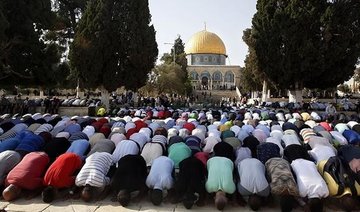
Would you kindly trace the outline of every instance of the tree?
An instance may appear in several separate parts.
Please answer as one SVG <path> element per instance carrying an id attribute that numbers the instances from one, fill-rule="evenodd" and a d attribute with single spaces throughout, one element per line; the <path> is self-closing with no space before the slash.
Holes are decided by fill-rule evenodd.
<path id="1" fill-rule="evenodd" d="M 192 88 L 191 84 L 187 83 L 188 79 L 187 64 L 186 54 L 184 50 L 185 49 L 185 45 L 179 35 L 177 39 L 175 39 L 173 47 L 170 54 L 168 53 L 163 53 L 165 54 L 161 57 L 161 61 L 165 64 L 170 64 L 174 62 L 174 53 L 175 55 L 175 62 L 180 66 L 183 73 L 183 74 L 180 75 L 183 77 L 179 77 L 178 80 L 180 79 L 180 80 L 184 85 L 185 91 L 184 89 L 177 91 L 181 94 L 189 94 L 192 92 Z"/>
<path id="2" fill-rule="evenodd" d="M 154 66 L 158 53 L 157 44 L 155 40 L 155 31 L 153 25 L 149 25 L 151 17 L 148 6 L 148 1 L 140 0 L 125 0 L 121 1 L 109 0 L 89 0 L 83 16 L 79 22 L 74 41 L 71 46 L 69 55 L 71 66 L 76 74 L 85 85 L 90 88 L 101 87 L 103 102 L 108 107 L 108 91 L 112 91 L 119 87 L 123 86 L 127 89 L 136 90 L 145 84 L 148 74 Z"/>
<path id="3" fill-rule="evenodd" d="M 263 72 L 260 71 L 258 67 L 258 63 L 254 47 L 254 40 L 252 36 L 252 30 L 248 28 L 248 29 L 244 30 L 242 39 L 248 46 L 248 53 L 245 59 L 245 67 L 242 69 L 241 74 L 241 82 L 242 88 L 246 91 L 259 91 L 262 86 L 263 81 L 264 79 Z"/>
<path id="4" fill-rule="evenodd" d="M 360 83 L 360 67 L 357 67 L 354 72 L 354 77 L 353 75 L 355 82 Z"/>
<path id="5" fill-rule="evenodd" d="M 342 84 L 338 86 L 337 89 L 345 94 L 347 94 L 351 93 L 351 87 L 350 89 L 349 85 L 345 84 Z"/>
<path id="6" fill-rule="evenodd" d="M 185 74 L 181 68 L 182 67 L 177 64 L 176 65 L 164 63 L 163 64 L 156 66 L 154 70 L 153 70 L 155 77 L 155 81 L 154 86 L 158 92 L 158 94 L 165 93 L 178 93 L 183 94 L 184 92 L 184 83 L 178 79 L 184 78 Z"/>
<path id="7" fill-rule="evenodd" d="M 333 87 L 348 79 L 353 73 L 356 64 L 360 55 L 360 26 L 359 19 L 360 2 L 357 0 L 348 0 L 350 1 L 336 0 L 331 1 L 325 0 L 309 1 L 297 0 L 290 1 L 274 0 L 259 0 L 257 3 L 257 12 L 253 18 L 253 36 L 255 40 L 255 50 L 258 61 L 259 68 L 269 79 L 275 83 L 277 87 L 284 89 L 290 89 L 290 94 L 296 96 L 295 101 L 301 101 L 301 91 L 304 87 L 311 88 L 326 88 Z"/>
<path id="8" fill-rule="evenodd" d="M 51 5 L 50 0 L 35 0 L 31 1 L 14 0 L 10 1 L 1 1 L 0 6 L 0 87 L 8 87 L 16 85 L 33 86 L 50 86 L 56 84 L 57 80 L 52 73 L 57 69 L 60 57 L 59 49 L 57 43 L 46 40 L 44 36 L 47 30 L 51 29 L 54 18 L 54 14 L 51 10 Z"/>

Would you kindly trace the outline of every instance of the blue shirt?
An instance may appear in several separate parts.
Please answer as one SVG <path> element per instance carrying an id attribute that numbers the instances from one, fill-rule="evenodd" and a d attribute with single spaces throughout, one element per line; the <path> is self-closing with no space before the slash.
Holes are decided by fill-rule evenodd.
<path id="1" fill-rule="evenodd" d="M 1 142 L 0 143 L 0 152 L 2 152 L 8 150 L 13 150 L 20 144 L 20 140 L 18 136 L 14 137 L 16 138 L 10 138 L 5 140 Z"/>
<path id="2" fill-rule="evenodd" d="M 20 143 L 16 148 L 15 150 L 17 151 L 18 150 L 30 152 L 33 152 L 42 150 L 42 149 L 45 144 L 45 143 L 42 137 L 41 136 L 30 133 L 26 132 L 20 135 Z M 23 134 L 23 138 L 22 136 Z"/>
<path id="3" fill-rule="evenodd" d="M 83 159 L 85 159 L 85 154 L 87 151 L 90 145 L 89 141 L 88 141 L 84 139 L 80 139 L 72 142 L 70 147 L 69 148 L 66 152 L 70 152 L 76 154 L 82 158 Z"/>
<path id="4" fill-rule="evenodd" d="M 67 132 L 71 135 L 77 132 L 80 132 L 81 130 L 81 126 L 78 124 L 71 124 L 67 126 L 66 126 L 64 130 L 62 131 Z"/>

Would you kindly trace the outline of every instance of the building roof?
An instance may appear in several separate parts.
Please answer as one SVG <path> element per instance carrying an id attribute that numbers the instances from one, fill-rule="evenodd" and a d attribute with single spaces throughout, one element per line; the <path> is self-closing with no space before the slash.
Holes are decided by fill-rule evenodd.
<path id="1" fill-rule="evenodd" d="M 185 53 L 188 54 L 217 54 L 226 55 L 226 49 L 224 44 L 220 37 L 218 36 L 214 33 L 204 30 L 203 29 L 202 31 L 195 33 L 186 44 L 185 47 Z"/>

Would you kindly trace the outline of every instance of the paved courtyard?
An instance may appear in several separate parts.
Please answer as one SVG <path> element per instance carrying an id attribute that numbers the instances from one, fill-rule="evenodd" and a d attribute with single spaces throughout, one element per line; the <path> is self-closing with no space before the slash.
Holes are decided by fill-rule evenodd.
<path id="1" fill-rule="evenodd" d="M 101 201 L 87 203 L 81 200 L 63 200 L 59 199 L 55 201 L 50 204 L 44 203 L 39 196 L 30 200 L 26 200 L 23 198 L 18 199 L 10 203 L 0 199 L 0 208 L 2 211 L 21 212 L 91 212 L 108 212 L 115 211 L 128 212 L 141 211 L 154 212 L 158 211 L 162 212 L 205 211 L 218 211 L 211 202 L 202 207 L 194 206 L 191 210 L 187 210 L 181 203 L 177 204 L 172 204 L 165 202 L 160 205 L 162 206 L 155 206 L 148 200 L 144 198 L 138 203 L 131 202 L 128 207 L 124 208 L 117 202 L 112 202 L 109 197 Z M 249 207 L 245 206 L 235 205 L 228 204 L 223 211 L 235 212 L 236 211 L 252 211 Z M 280 209 L 277 205 L 272 207 L 262 207 L 260 211 L 280 211 Z M 297 208 L 293 211 L 303 211 L 303 208 Z M 325 208 L 326 211 L 338 211 L 333 209 Z"/>

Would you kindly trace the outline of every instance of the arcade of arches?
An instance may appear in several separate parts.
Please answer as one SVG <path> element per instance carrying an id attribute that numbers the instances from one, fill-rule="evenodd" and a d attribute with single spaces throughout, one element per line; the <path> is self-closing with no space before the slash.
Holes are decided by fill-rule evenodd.
<path id="1" fill-rule="evenodd" d="M 236 85 L 236 74 L 234 74 L 238 71 L 238 66 L 227 66 L 223 67 L 215 66 L 193 66 L 188 68 L 190 78 L 192 83 L 193 89 L 198 90 L 234 90 Z"/>

